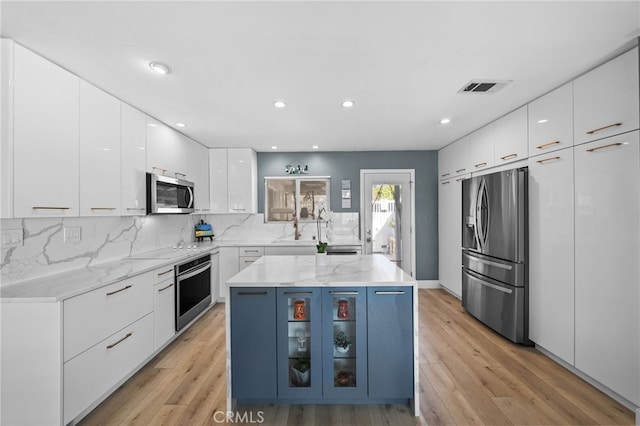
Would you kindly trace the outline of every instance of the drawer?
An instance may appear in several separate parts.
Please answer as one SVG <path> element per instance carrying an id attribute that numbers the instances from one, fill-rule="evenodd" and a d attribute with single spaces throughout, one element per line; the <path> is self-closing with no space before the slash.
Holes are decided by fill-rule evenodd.
<path id="1" fill-rule="evenodd" d="M 89 348 L 127 325 L 132 323 L 153 310 L 153 280 L 152 271 L 89 292 L 64 301 L 63 309 L 64 361 L 68 360 Z"/>
<path id="2" fill-rule="evenodd" d="M 242 257 L 247 256 L 256 257 L 260 257 L 264 255 L 264 247 L 262 246 L 256 246 L 254 247 L 240 247 L 239 250 L 239 256 Z"/>
<path id="3" fill-rule="evenodd" d="M 153 284 L 157 284 L 164 281 L 169 279 L 173 280 L 175 277 L 175 270 L 173 265 L 168 265 L 163 267 L 155 269 L 153 272 L 154 279 Z"/>
<path id="4" fill-rule="evenodd" d="M 244 269 L 253 263 L 261 257 L 262 256 L 244 256 L 239 258 L 239 270 L 243 270 Z"/>
<path id="5" fill-rule="evenodd" d="M 85 352 L 64 364 L 64 425 L 71 421 L 146 360 L 153 353 L 154 347 L 153 327 L 154 328 L 153 314 L 149 314 L 105 339 Z"/>

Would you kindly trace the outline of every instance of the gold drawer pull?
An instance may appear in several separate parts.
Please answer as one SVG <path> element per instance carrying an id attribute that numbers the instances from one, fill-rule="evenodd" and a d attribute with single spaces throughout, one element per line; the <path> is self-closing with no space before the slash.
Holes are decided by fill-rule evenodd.
<path id="1" fill-rule="evenodd" d="M 174 269 L 169 269 L 169 270 L 159 273 L 156 275 L 161 276 L 171 272 L 174 272 Z"/>
<path id="2" fill-rule="evenodd" d="M 553 141 L 551 142 L 550 142 L 536 146 L 537 149 L 544 149 L 544 148 L 558 144 L 560 144 L 560 141 Z"/>
<path id="3" fill-rule="evenodd" d="M 163 288 L 159 289 L 158 288 L 158 292 L 161 292 L 168 289 L 174 285 L 172 282 L 171 284 L 170 284 Z"/>
<path id="4" fill-rule="evenodd" d="M 466 168 L 461 168 L 463 169 L 456 170 L 456 173 L 458 173 L 462 172 L 466 170 Z"/>
<path id="5" fill-rule="evenodd" d="M 247 253 L 257 253 L 260 251 L 256 249 L 252 249 L 254 250 L 244 250 L 246 254 Z"/>
<path id="6" fill-rule="evenodd" d="M 186 177 L 187 175 L 183 173 L 176 172 L 173 174 L 177 177 L 179 175 L 183 177 Z"/>
<path id="7" fill-rule="evenodd" d="M 111 292 L 107 293 L 106 296 L 114 295 L 115 294 L 126 290 L 132 287 L 132 285 L 127 285 L 127 286 L 118 290 Z"/>
<path id="8" fill-rule="evenodd" d="M 154 166 L 152 166 L 152 171 L 157 170 L 163 171 L 162 172 L 162 174 L 165 174 L 167 171 L 168 170 L 160 167 Z"/>
<path id="9" fill-rule="evenodd" d="M 35 210 L 41 210 L 39 209 L 46 210 L 68 210 L 72 208 L 68 207 L 60 207 L 42 206 L 31 207 Z"/>
<path id="10" fill-rule="evenodd" d="M 441 175 L 441 177 L 445 177 L 450 175 L 450 173 L 445 173 Z"/>
<path id="11" fill-rule="evenodd" d="M 611 124 L 606 126 L 594 129 L 586 132 L 586 134 L 588 134 L 590 135 L 600 131 L 608 129 L 608 128 L 620 126 L 623 124 L 619 122 L 617 123 Z"/>
<path id="12" fill-rule="evenodd" d="M 543 164 L 550 161 L 558 160 L 561 158 L 558 156 L 554 156 L 556 157 L 551 157 L 535 161 L 538 162 L 536 163 Z"/>
<path id="13" fill-rule="evenodd" d="M 130 331 L 126 336 L 116 342 L 111 344 L 106 347 L 106 349 L 110 349 L 114 347 L 122 342 L 132 336 L 132 334 Z"/>
<path id="14" fill-rule="evenodd" d="M 479 163 L 475 165 L 475 168 L 479 168 L 484 167 L 488 164 L 485 162 L 481 162 L 483 163 Z"/>
<path id="15" fill-rule="evenodd" d="M 502 160 L 504 160 L 503 161 L 508 159 L 517 157 L 519 155 L 516 153 L 511 153 L 513 154 L 509 154 L 499 158 Z"/>
<path id="16" fill-rule="evenodd" d="M 440 183 L 443 185 L 450 184 L 450 181 L 446 181 L 444 182 Z"/>
<path id="17" fill-rule="evenodd" d="M 622 144 L 621 142 L 615 142 L 617 143 L 613 143 L 598 147 L 585 150 L 588 152 L 595 152 L 595 151 L 611 147 L 623 145 Z"/>
<path id="18" fill-rule="evenodd" d="M 92 210 L 106 210 L 111 211 L 116 210 L 116 208 L 108 207 L 93 207 L 89 209 Z"/>

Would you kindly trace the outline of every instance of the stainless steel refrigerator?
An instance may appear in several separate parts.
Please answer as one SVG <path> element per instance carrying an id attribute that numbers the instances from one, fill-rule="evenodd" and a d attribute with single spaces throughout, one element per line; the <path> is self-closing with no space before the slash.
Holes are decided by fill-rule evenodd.
<path id="1" fill-rule="evenodd" d="M 528 172 L 526 167 L 469 178 L 462 182 L 462 304 L 466 311 L 499 333 L 516 343 L 531 344 L 528 338 L 528 229 L 527 178 Z"/>

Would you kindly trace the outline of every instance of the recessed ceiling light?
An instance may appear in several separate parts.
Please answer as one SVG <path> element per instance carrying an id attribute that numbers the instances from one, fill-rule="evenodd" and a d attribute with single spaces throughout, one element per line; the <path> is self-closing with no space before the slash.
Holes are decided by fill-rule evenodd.
<path id="1" fill-rule="evenodd" d="M 314 145 L 313 144 L 312 149 L 316 150 L 320 148 L 319 147 L 318 145 Z"/>
<path id="2" fill-rule="evenodd" d="M 176 126 L 181 128 L 185 128 L 188 126 L 185 123 L 179 122 L 175 124 L 177 125 Z"/>
<path id="3" fill-rule="evenodd" d="M 548 119 L 541 119 L 537 121 L 538 124 L 542 124 L 548 122 Z"/>
<path id="4" fill-rule="evenodd" d="M 154 71 L 160 74 L 166 75 L 171 73 L 171 70 L 169 66 L 160 62 L 155 62 L 155 61 L 149 63 L 149 67 Z"/>
<path id="5" fill-rule="evenodd" d="M 440 120 L 440 124 L 446 124 L 450 123 L 451 120 L 448 118 L 444 118 Z"/>
<path id="6" fill-rule="evenodd" d="M 342 107 L 346 108 L 350 108 L 354 106 L 354 101 L 350 100 L 346 100 L 341 103 Z"/>
<path id="7" fill-rule="evenodd" d="M 277 108 L 282 108 L 286 107 L 286 103 L 283 101 L 276 101 L 272 104 Z"/>
<path id="8" fill-rule="evenodd" d="M 279 148 L 276 146 L 272 146 L 271 148 L 272 150 L 276 150 Z"/>

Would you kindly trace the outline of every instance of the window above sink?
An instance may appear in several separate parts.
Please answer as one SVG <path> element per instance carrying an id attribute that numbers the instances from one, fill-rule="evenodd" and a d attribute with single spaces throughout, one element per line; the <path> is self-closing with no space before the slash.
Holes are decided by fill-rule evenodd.
<path id="1" fill-rule="evenodd" d="M 326 212 L 330 212 L 330 177 L 326 176 L 287 176 L 283 177 L 265 177 L 265 222 L 291 222 L 297 217 L 298 221 L 314 221 L 318 218 L 320 210 L 324 208 Z"/>

